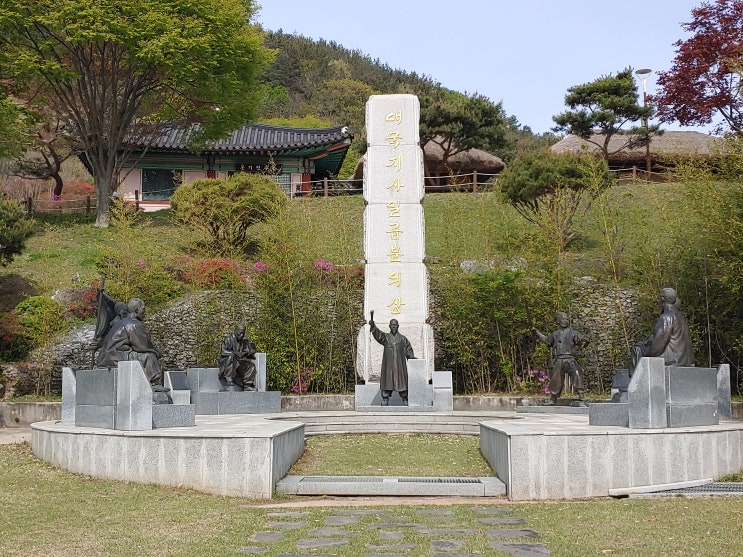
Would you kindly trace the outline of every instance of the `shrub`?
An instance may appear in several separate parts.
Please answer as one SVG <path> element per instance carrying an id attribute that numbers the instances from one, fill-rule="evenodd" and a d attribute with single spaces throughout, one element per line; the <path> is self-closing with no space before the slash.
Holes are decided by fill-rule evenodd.
<path id="1" fill-rule="evenodd" d="M 159 264 L 153 264 L 143 259 L 137 260 L 132 267 L 126 256 L 119 257 L 114 253 L 110 253 L 96 263 L 106 279 L 105 288 L 112 298 L 126 302 L 133 297 L 138 297 L 142 299 L 150 310 L 161 308 L 168 302 L 184 294 L 184 285 L 175 278 L 172 273 Z"/>
<path id="2" fill-rule="evenodd" d="M 183 281 L 198 287 L 212 289 L 227 289 L 234 290 L 245 289 L 247 282 L 247 272 L 239 262 L 220 258 L 212 258 L 214 259 L 191 260 L 182 272 Z"/>
<path id="3" fill-rule="evenodd" d="M 431 287 L 434 303 L 432 322 L 436 336 L 437 350 L 437 369 L 452 369 L 455 393 L 510 391 L 519 386 L 516 377 L 523 381 L 524 370 L 536 369 L 538 364 L 534 360 L 535 342 L 530 330 L 530 316 L 551 314 L 554 307 L 549 288 L 538 287 L 519 270 L 499 269 L 477 273 L 464 273 L 458 268 L 439 268 L 431 274 Z"/>
<path id="4" fill-rule="evenodd" d="M 56 334 L 65 329 L 64 307 L 51 298 L 44 296 L 29 296 L 22 299 L 12 310 L 0 313 L 0 361 L 20 361 L 26 358 L 33 349 L 49 342 Z"/>
<path id="5" fill-rule="evenodd" d="M 65 303 L 66 309 L 65 316 L 74 318 L 83 319 L 91 318 L 96 316 L 97 308 L 97 285 L 93 284 L 85 287 L 75 289 L 70 291 Z"/>
<path id="6" fill-rule="evenodd" d="M 0 361 L 19 361 L 24 359 L 28 354 L 32 348 L 32 341 L 27 329 L 19 323 L 17 314 L 12 311 L 7 313 L 0 313 Z"/>
<path id="7" fill-rule="evenodd" d="M 286 196 L 271 178 L 255 174 L 239 173 L 226 180 L 198 180 L 191 185 L 178 187 L 171 198 L 171 206 L 178 220 L 184 225 L 205 236 L 207 243 L 206 248 L 220 254 L 227 255 L 250 253 L 255 247 L 254 225 L 276 215 L 281 207 L 287 204 Z"/>
<path id="8" fill-rule="evenodd" d="M 0 199 L 0 265 L 6 265 L 12 261 L 15 255 L 19 254 L 25 246 L 26 239 L 33 233 L 34 227 L 34 223 L 32 219 L 27 218 L 26 214 L 20 205 L 14 202 L 4 200 Z"/>

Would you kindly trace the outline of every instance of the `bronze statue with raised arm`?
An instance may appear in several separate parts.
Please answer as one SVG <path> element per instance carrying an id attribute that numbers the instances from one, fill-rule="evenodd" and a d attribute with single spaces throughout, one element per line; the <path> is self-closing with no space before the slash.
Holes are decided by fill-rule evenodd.
<path id="1" fill-rule="evenodd" d="M 388 406 L 393 391 L 397 391 L 400 395 L 404 405 L 408 405 L 408 382 L 407 359 L 415 359 L 411 344 L 406 337 L 399 333 L 399 322 L 395 319 L 390 320 L 389 325 L 390 333 L 385 333 L 378 329 L 373 319 L 374 312 L 371 310 L 371 317 L 369 321 L 370 331 L 374 339 L 384 347 L 381 367 L 380 388 L 382 396 L 382 406 Z"/>

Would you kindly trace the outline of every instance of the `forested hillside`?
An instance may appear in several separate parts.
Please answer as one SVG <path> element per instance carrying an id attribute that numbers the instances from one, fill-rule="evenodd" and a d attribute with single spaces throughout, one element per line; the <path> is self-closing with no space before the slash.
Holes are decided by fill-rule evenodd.
<path id="1" fill-rule="evenodd" d="M 476 93 L 455 92 L 444 88 L 429 76 L 419 75 L 413 71 L 394 69 L 356 50 L 350 50 L 334 42 L 317 41 L 301 36 L 286 34 L 280 31 L 266 31 L 266 45 L 276 50 L 276 58 L 265 74 L 264 101 L 260 114 L 260 121 L 277 124 L 317 126 L 348 125 L 356 137 L 344 171 L 352 167 L 365 148 L 364 119 L 366 102 L 370 95 L 409 93 L 418 95 L 421 103 L 421 140 L 449 129 L 454 141 L 464 148 L 474 147 L 488 151 L 506 161 L 511 160 L 518 149 L 553 144 L 558 138 L 552 134 L 534 135 L 529 128 L 520 125 L 516 116 L 506 114 L 501 105 Z M 476 133 L 466 135 L 456 130 L 457 126 L 447 126 L 453 119 L 463 123 L 474 116 L 481 119 L 475 123 Z"/>

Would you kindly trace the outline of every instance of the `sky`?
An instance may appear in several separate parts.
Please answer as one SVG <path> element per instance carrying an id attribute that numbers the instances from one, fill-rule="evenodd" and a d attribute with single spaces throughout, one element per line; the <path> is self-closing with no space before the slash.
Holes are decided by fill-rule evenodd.
<path id="1" fill-rule="evenodd" d="M 335 42 L 350 50 L 356 50 L 392 68 L 428 76 L 446 88 L 470 94 L 479 93 L 494 102 L 502 102 L 505 112 L 536 133 L 548 132 L 554 125 L 552 117 L 566 110 L 564 100 L 568 87 L 590 82 L 604 75 L 615 74 L 627 67 L 652 69 L 645 83 L 648 95 L 655 93 L 657 71 L 670 70 L 675 54 L 675 42 L 689 37 L 680 24 L 691 21 L 691 10 L 702 4 L 702 0 L 534 0 L 257 0 L 261 8 L 254 20 L 266 29 Z M 663 124 L 663 129 L 709 132 L 711 128 L 686 128 L 676 124 Z M 638 78 L 638 91 L 642 99 L 642 83 Z"/>

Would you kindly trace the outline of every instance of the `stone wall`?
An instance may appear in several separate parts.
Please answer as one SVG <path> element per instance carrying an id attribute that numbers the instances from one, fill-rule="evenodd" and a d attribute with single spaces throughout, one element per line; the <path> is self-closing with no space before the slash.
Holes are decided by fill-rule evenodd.
<path id="1" fill-rule="evenodd" d="M 627 288 L 618 288 L 612 285 L 599 284 L 591 277 L 582 277 L 570 290 L 571 305 L 566 311 L 571 319 L 571 326 L 590 338 L 590 343 L 579 354 L 578 361 L 583 370 L 587 388 L 594 390 L 609 389 L 615 370 L 627 368 L 630 346 L 644 338 L 638 337 L 637 325 L 641 317 L 639 300 L 635 291 Z"/>
<path id="2" fill-rule="evenodd" d="M 250 323 L 258 317 L 259 305 L 257 297 L 249 291 L 207 291 L 194 294 L 170 304 L 162 310 L 147 317 L 145 322 L 154 343 L 163 350 L 162 367 L 167 370 L 182 369 L 196 365 L 216 365 L 222 339 L 239 321 Z M 591 343 L 583 350 L 578 359 L 583 368 L 590 389 L 608 389 L 615 370 L 626 366 L 629 345 L 645 337 L 636 332 L 639 316 L 639 302 L 634 291 L 600 284 L 588 276 L 577 282 L 571 290 L 571 306 L 567 310 L 571 317 L 573 327 L 590 337 Z M 96 326 L 91 323 L 69 333 L 52 350 L 52 358 L 40 351 L 31 357 L 29 362 L 54 360 L 50 391 L 55 394 L 61 394 L 61 367 L 66 366 L 78 369 L 89 369 L 92 365 L 92 354 L 89 348 Z M 34 375 L 35 365 L 30 365 L 29 377 L 25 377 L 20 365 L 8 370 L 4 397 L 18 396 L 36 390 L 28 385 L 35 385 L 38 380 Z"/>
<path id="3" fill-rule="evenodd" d="M 164 370 L 178 370 L 197 365 L 215 366 L 223 337 L 232 330 L 238 321 L 249 322 L 257 317 L 258 303 L 254 293 L 243 291 L 204 291 L 173 302 L 160 311 L 147 316 L 145 322 L 153 343 L 164 351 L 161 363 Z M 75 369 L 90 369 L 93 364 L 93 356 L 90 347 L 95 331 L 95 323 L 89 323 L 63 336 L 62 340 L 51 349 L 52 354 L 53 368 L 51 382 L 51 393 L 61 394 L 61 367 L 71 367 Z M 6 397 L 26 394 L 27 389 L 6 388 Z"/>

